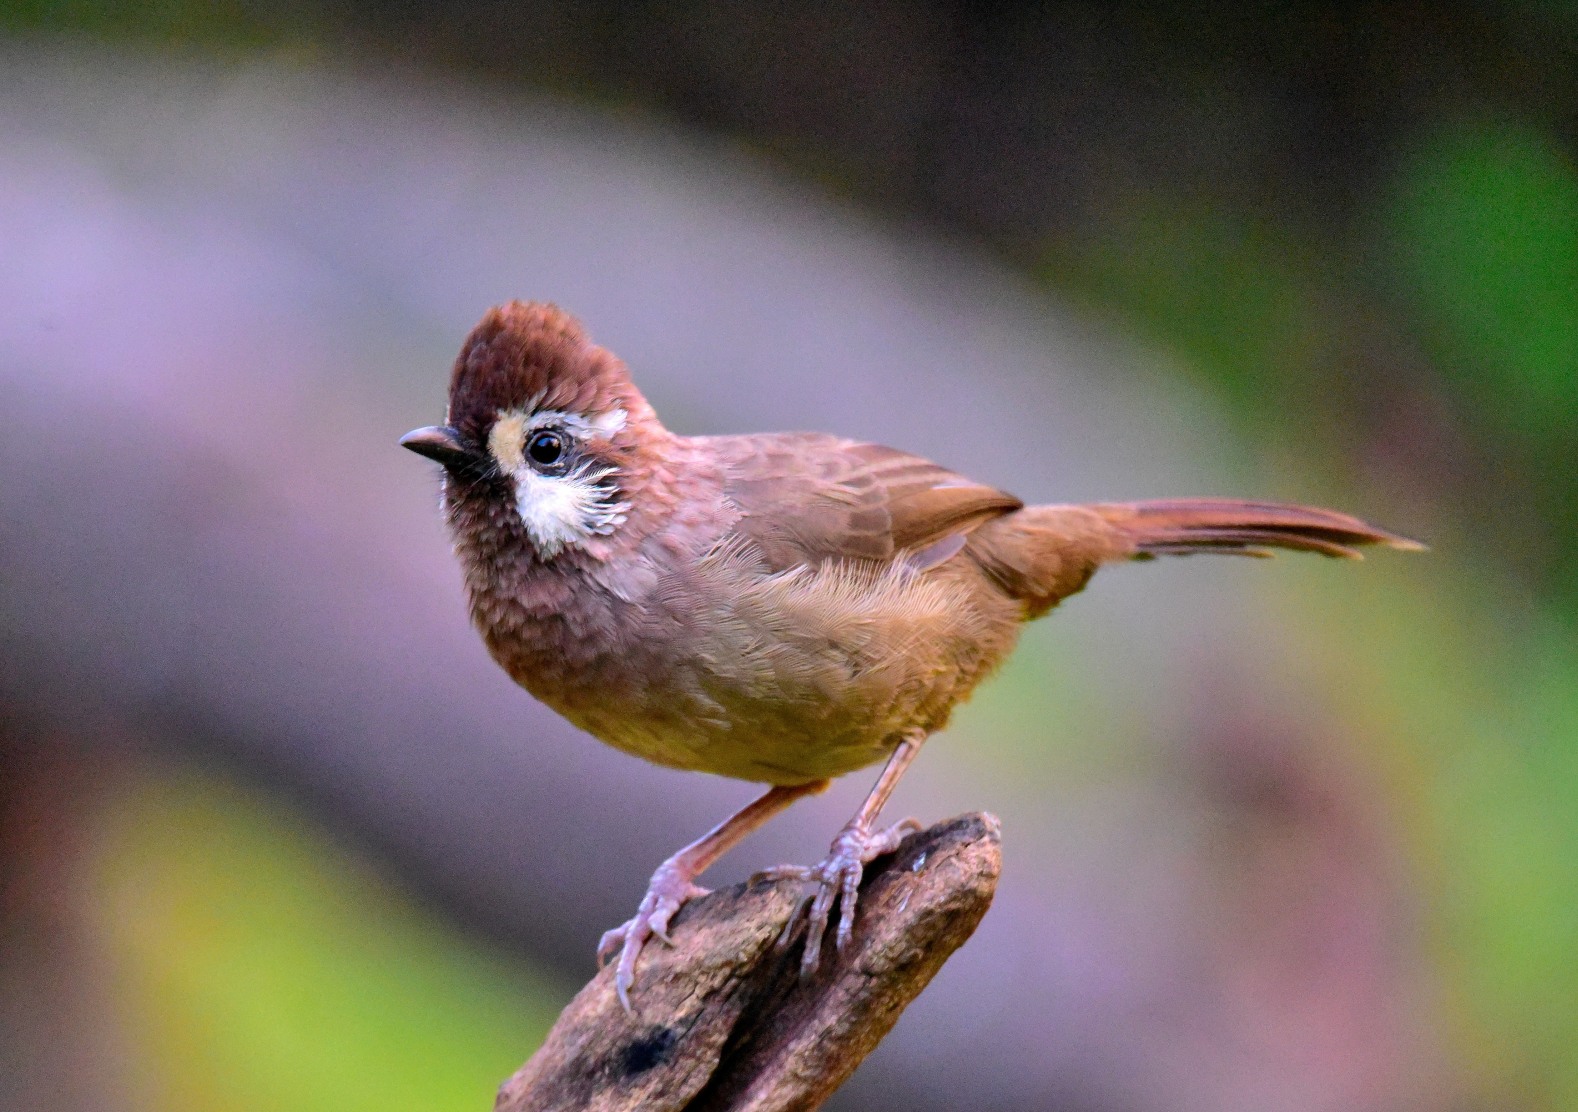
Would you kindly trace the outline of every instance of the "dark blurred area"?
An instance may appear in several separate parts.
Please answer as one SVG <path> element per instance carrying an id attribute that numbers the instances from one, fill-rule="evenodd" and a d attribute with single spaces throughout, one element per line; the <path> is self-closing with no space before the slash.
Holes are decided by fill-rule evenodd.
<path id="1" fill-rule="evenodd" d="M 0 643 L 0 1106 L 17 1109 L 481 1109 L 587 975 L 598 933 L 628 916 L 656 862 L 751 795 L 752 787 L 649 768 L 580 736 L 498 675 L 468 627 L 429 468 L 393 441 L 439 416 L 453 351 L 487 305 L 515 296 L 558 300 L 628 362 L 662 416 L 683 432 L 812 427 L 900 445 L 1037 502 L 1214 493 L 1331 503 L 1432 542 L 1432 553 L 1363 563 L 1181 561 L 1110 571 L 1043 624 L 916 765 L 894 806 L 929 819 L 981 806 L 1004 816 L 1007 865 L 996 907 L 834 1105 L 850 1109 L 1561 1109 L 1578 1103 L 1578 560 L 1578 8 L 1571 4 L 1174 7 L 921 4 L 0 3 Z M 712 879 L 819 856 L 869 782 L 857 775 L 753 837 Z"/>

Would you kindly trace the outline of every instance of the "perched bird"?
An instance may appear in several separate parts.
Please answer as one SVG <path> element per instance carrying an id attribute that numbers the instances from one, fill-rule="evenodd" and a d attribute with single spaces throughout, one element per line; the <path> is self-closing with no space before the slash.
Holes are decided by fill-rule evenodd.
<path id="1" fill-rule="evenodd" d="M 712 862 L 794 800 L 824 789 L 832 778 L 886 760 L 876 785 L 819 865 L 770 870 L 814 883 L 803 968 L 815 969 L 834 899 L 841 900 L 836 942 L 849 941 L 862 867 L 918 825 L 876 826 L 879 812 L 923 742 L 1014 647 L 1020 626 L 1082 588 L 1101 564 L 1200 551 L 1264 555 L 1274 547 L 1356 558 L 1358 545 L 1420 546 L 1341 513 L 1299 506 L 1216 499 L 1036 506 L 899 450 L 812 432 L 686 437 L 664 428 L 616 356 L 591 342 L 577 321 L 550 304 L 512 302 L 490 310 L 464 343 L 452 373 L 446 424 L 412 431 L 399 443 L 444 465 L 443 507 L 463 570 L 473 620 L 493 657 L 517 683 L 577 726 L 617 748 L 659 764 L 766 783 L 765 794 L 659 865 L 634 918 L 603 936 L 599 958 L 618 952 L 615 987 L 627 1011 L 638 955 L 684 902 L 704 892 L 694 881 Z"/>

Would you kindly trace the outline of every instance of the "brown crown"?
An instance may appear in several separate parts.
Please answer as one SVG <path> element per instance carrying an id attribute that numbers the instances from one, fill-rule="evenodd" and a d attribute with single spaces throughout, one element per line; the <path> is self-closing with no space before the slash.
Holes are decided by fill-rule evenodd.
<path id="1" fill-rule="evenodd" d="M 628 411 L 645 411 L 646 405 L 630 381 L 624 363 L 607 350 L 592 343 L 576 319 L 550 303 L 512 301 L 489 310 L 467 338 L 454 367 L 450 388 L 448 423 L 470 441 L 479 442 L 500 410 L 533 406 L 581 414 L 599 413 L 620 405 Z"/>

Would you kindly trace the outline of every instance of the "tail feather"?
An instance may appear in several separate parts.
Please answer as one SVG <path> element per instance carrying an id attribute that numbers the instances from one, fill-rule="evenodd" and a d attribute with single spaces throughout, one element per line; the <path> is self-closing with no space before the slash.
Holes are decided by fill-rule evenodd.
<path id="1" fill-rule="evenodd" d="M 1134 558 L 1214 552 L 1266 557 L 1276 548 L 1314 552 L 1337 558 L 1361 559 L 1361 546 L 1378 545 L 1413 551 L 1424 547 L 1417 542 L 1380 529 L 1352 516 L 1326 509 L 1286 504 L 1219 499 L 1185 499 L 1097 505 L 1089 507 L 1112 525 L 1120 537 L 1132 545 L 1132 552 L 1118 554 Z"/>
<path id="2" fill-rule="evenodd" d="M 1031 506 L 989 521 L 970 535 L 966 549 L 1005 592 L 1025 603 L 1027 617 L 1037 617 L 1083 587 L 1099 565 L 1121 560 L 1147 560 L 1158 556 L 1212 553 L 1267 557 L 1276 549 L 1306 551 L 1339 558 L 1360 559 L 1363 546 L 1379 545 L 1404 550 L 1419 550 L 1425 546 L 1337 511 L 1296 505 L 1225 499 L 1181 499 L 1124 503 Z"/>

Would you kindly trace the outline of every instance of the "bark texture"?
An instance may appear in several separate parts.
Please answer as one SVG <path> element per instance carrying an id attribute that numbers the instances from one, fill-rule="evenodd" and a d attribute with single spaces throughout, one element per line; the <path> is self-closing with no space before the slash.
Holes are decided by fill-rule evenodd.
<path id="1" fill-rule="evenodd" d="M 694 901 L 675 916 L 673 949 L 656 942 L 643 954 L 632 996 L 635 1016 L 625 1015 L 614 994 L 611 967 L 603 969 L 570 1003 L 538 1052 L 500 1089 L 495 1112 L 562 1110 L 684 1112 L 784 1112 L 816 1108 L 855 1070 L 949 957 L 972 933 L 992 901 L 1000 866 L 999 824 L 992 815 L 974 812 L 908 837 L 894 854 L 873 861 L 866 869 L 852 943 L 844 954 L 836 954 L 829 936 L 818 975 L 804 982 L 797 976 L 805 926 L 798 920 L 785 947 L 776 945 L 801 896 L 800 886 L 788 881 L 734 886 Z"/>

